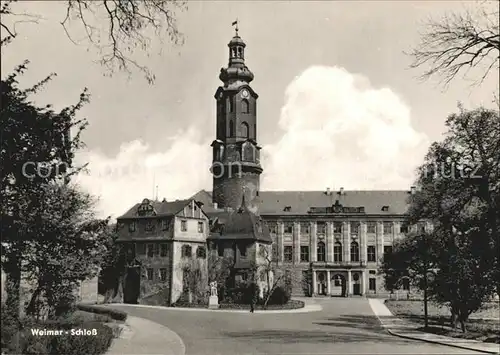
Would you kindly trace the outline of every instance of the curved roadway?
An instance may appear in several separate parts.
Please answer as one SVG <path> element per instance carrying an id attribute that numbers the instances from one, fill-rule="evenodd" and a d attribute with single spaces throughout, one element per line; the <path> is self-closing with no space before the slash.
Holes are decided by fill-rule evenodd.
<path id="1" fill-rule="evenodd" d="M 239 355 L 262 354 L 379 354 L 474 354 L 474 352 L 446 346 L 402 339 L 388 334 L 380 325 L 379 321 L 373 313 L 367 299 L 357 298 L 319 299 L 313 300 L 323 307 L 322 311 L 307 313 L 285 313 L 279 314 L 214 312 L 153 308 L 113 305 L 113 308 L 121 309 L 133 316 L 144 318 L 156 322 L 169 328 L 178 334 L 184 342 L 187 355 Z"/>

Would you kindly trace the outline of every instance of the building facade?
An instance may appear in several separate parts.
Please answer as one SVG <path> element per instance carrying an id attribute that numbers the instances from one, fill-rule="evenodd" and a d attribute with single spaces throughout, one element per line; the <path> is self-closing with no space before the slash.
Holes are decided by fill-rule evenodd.
<path id="1" fill-rule="evenodd" d="M 220 257 L 231 257 L 234 261 L 235 278 L 245 279 L 246 271 L 260 262 L 258 250 L 266 247 L 273 259 L 291 274 L 294 295 L 356 296 L 388 294 L 379 271 L 384 255 L 392 251 L 393 244 L 411 230 L 428 228 L 425 224 L 410 227 L 403 224 L 409 195 L 415 192 L 414 188 L 404 191 L 346 191 L 342 188 L 337 191 L 328 188 L 323 191 L 260 191 L 260 175 L 263 171 L 260 161 L 260 147 L 257 142 L 257 94 L 249 84 L 255 77 L 245 64 L 246 45 L 237 32 L 228 44 L 229 52 L 229 67 L 221 69 L 219 77 L 223 84 L 216 91 L 216 136 L 211 145 L 213 154 L 211 169 L 213 176 L 213 191 L 201 190 L 189 199 L 172 203 L 144 200 L 119 219 L 120 241 L 134 246 L 133 254 L 136 261 L 146 268 L 147 274 L 141 277 L 141 296 L 153 291 L 156 283 L 164 283 L 171 291 L 171 301 L 176 302 L 182 288 L 182 276 L 175 271 L 179 264 L 196 250 L 206 250 Z M 410 293 L 408 280 L 401 280 L 401 288 Z M 191 254 L 181 249 L 190 247 Z M 152 231 L 151 223 L 156 226 Z"/>
<path id="2" fill-rule="evenodd" d="M 187 286 L 184 274 L 184 266 L 195 263 L 206 274 L 207 251 L 206 242 L 209 230 L 209 219 L 202 209 L 199 203 L 192 199 L 169 202 L 165 201 L 160 202 L 145 199 L 133 207 L 117 220 L 118 243 L 122 244 L 127 252 L 127 270 L 124 286 L 124 303 L 137 303 L 138 299 L 142 299 L 154 294 L 161 290 L 170 303 L 175 303 L 179 298 Z"/>

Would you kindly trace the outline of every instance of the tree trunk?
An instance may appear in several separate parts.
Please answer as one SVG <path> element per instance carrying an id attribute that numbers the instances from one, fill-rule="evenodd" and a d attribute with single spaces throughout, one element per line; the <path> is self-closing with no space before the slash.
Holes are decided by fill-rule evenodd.
<path id="1" fill-rule="evenodd" d="M 40 289 L 42 288 L 38 287 L 37 288 L 34 292 L 26 309 L 26 314 L 32 316 L 34 316 L 37 310 L 36 308 L 37 302 L 42 290 Z"/>
<path id="2" fill-rule="evenodd" d="M 19 324 L 20 314 L 20 293 L 21 275 L 21 271 L 20 258 L 9 263 L 6 272 L 6 294 L 7 292 L 6 307 L 7 314 L 11 319 L 14 324 Z"/>

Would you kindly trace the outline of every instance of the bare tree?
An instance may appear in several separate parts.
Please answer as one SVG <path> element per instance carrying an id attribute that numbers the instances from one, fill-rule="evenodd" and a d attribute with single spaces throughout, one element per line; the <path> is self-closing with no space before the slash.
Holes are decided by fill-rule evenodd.
<path id="1" fill-rule="evenodd" d="M 62 28 L 70 40 L 76 45 L 84 45 L 98 52 L 98 63 L 105 67 L 107 75 L 112 75 L 117 69 L 130 74 L 132 69 L 138 70 L 144 74 L 149 83 L 153 83 L 155 79 L 154 73 L 145 65 L 135 60 L 133 55 L 140 51 L 150 56 L 152 38 L 157 39 L 162 45 L 166 37 L 172 44 L 183 44 L 183 37 L 177 28 L 176 17 L 176 10 L 182 11 L 187 8 L 185 0 L 67 0 L 60 5 L 66 6 L 65 17 L 61 19 Z M 9 0 L 2 3 L 1 10 L 2 17 L 0 24 L 5 35 L 2 35 L 2 44 L 9 42 L 16 37 L 15 24 L 28 21 L 34 22 L 42 17 L 31 14 L 16 14 L 11 9 L 11 4 L 17 0 Z M 82 39 L 77 39 L 69 25 L 77 23 L 83 30 L 84 35 Z M 9 21 L 9 17 L 15 19 L 15 21 Z"/>
<path id="2" fill-rule="evenodd" d="M 413 57 L 413 62 L 410 67 L 415 68 L 426 67 L 420 78 L 426 79 L 437 74 L 442 77 L 441 83 L 446 87 L 462 70 L 465 77 L 470 69 L 475 68 L 482 70 L 481 78 L 474 80 L 474 84 L 481 84 L 491 71 L 498 68 L 500 53 L 499 16 L 498 0 L 496 0 L 494 10 L 490 6 L 492 2 L 484 1 L 480 3 L 475 10 L 466 9 L 465 11 L 448 14 L 438 20 L 430 18 L 424 24 L 426 29 L 421 35 L 421 40 L 418 46 L 408 54 Z"/>
<path id="3" fill-rule="evenodd" d="M 288 268 L 284 265 L 280 264 L 277 259 L 273 254 L 272 249 L 261 245 L 258 251 L 258 257 L 259 261 L 253 265 L 254 273 L 257 276 L 264 275 L 265 282 L 267 283 L 263 308 L 266 309 L 271 297 L 276 289 L 280 286 L 284 285 L 287 281 L 292 282 L 293 273 L 287 273 Z"/>

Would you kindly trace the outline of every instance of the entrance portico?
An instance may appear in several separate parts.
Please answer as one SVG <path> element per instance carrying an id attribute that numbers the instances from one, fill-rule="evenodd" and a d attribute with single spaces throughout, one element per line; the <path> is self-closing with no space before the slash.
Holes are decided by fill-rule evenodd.
<path id="1" fill-rule="evenodd" d="M 364 296 L 366 292 L 366 288 L 365 284 L 366 276 L 365 277 L 366 270 L 333 269 L 312 269 L 312 283 L 313 295 L 335 296 L 342 297 L 348 297 L 354 295 Z"/>

